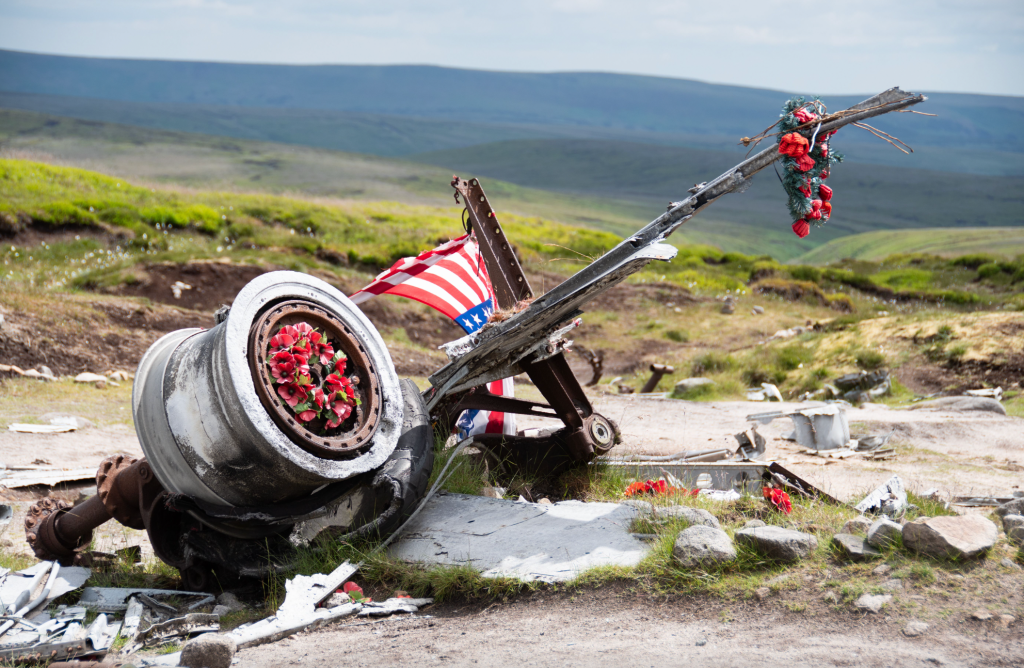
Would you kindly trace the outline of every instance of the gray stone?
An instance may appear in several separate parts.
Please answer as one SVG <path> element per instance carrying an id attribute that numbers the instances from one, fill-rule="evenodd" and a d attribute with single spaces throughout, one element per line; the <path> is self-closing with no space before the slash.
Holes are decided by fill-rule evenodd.
<path id="1" fill-rule="evenodd" d="M 1018 526 L 1010 529 L 1006 531 L 1007 540 L 1014 546 L 1024 546 L 1024 526 Z"/>
<path id="2" fill-rule="evenodd" d="M 923 635 L 928 630 L 929 626 L 927 623 L 916 621 L 911 621 L 904 627 L 903 632 L 906 637 L 917 637 Z"/>
<path id="3" fill-rule="evenodd" d="M 745 523 L 743 528 L 747 529 L 767 526 L 766 522 L 756 519 L 752 519 Z"/>
<path id="4" fill-rule="evenodd" d="M 731 539 L 724 531 L 703 525 L 694 525 L 682 531 L 677 538 L 673 550 L 673 555 L 680 565 L 687 567 L 711 566 L 736 560 L 736 552 Z"/>
<path id="5" fill-rule="evenodd" d="M 55 375 L 53 371 L 46 365 L 39 366 L 40 373 L 45 376 L 53 378 Z"/>
<path id="6" fill-rule="evenodd" d="M 221 605 L 217 605 L 212 609 L 212 614 L 221 617 L 231 613 L 233 611 L 227 606 Z"/>
<path id="7" fill-rule="evenodd" d="M 706 638 L 703 638 L 695 642 L 695 646 L 701 647 L 707 645 L 707 641 L 708 642 Z"/>
<path id="8" fill-rule="evenodd" d="M 995 511 L 998 516 L 1002 518 L 1008 515 L 1024 515 L 1024 498 L 1019 498 L 1001 505 L 997 507 Z"/>
<path id="9" fill-rule="evenodd" d="M 859 609 L 876 614 L 880 612 L 883 606 L 891 601 L 893 597 L 887 594 L 883 595 L 877 595 L 865 594 L 858 598 L 854 605 Z"/>
<path id="10" fill-rule="evenodd" d="M 903 589 L 903 581 L 897 578 L 893 578 L 882 583 L 880 587 L 886 590 L 892 591 L 899 590 Z"/>
<path id="11" fill-rule="evenodd" d="M 811 554 L 817 547 L 817 540 L 813 535 L 793 530 L 770 526 L 738 530 L 735 534 L 736 541 L 760 551 L 769 557 L 784 562 L 794 562 Z"/>
<path id="12" fill-rule="evenodd" d="M 999 401 L 989 398 L 961 396 L 943 398 L 920 402 L 911 406 L 910 410 L 924 409 L 929 410 L 965 411 L 983 411 L 1006 415 L 1006 410 Z"/>
<path id="13" fill-rule="evenodd" d="M 700 377 L 693 378 L 689 378 L 678 381 L 675 386 L 675 393 L 685 393 L 696 389 L 706 385 L 712 385 L 716 382 L 711 379 Z"/>
<path id="14" fill-rule="evenodd" d="M 726 314 L 733 314 L 735 311 L 735 304 L 732 302 L 725 302 L 721 308 L 721 313 Z"/>
<path id="15" fill-rule="evenodd" d="M 651 517 L 654 513 L 654 506 L 650 503 L 646 501 L 629 499 L 629 500 L 620 501 L 621 505 L 625 505 L 634 508 L 639 515 Z"/>
<path id="16" fill-rule="evenodd" d="M 655 511 L 658 519 L 678 518 L 682 518 L 686 520 L 692 525 L 703 525 L 717 529 L 721 529 L 720 524 L 716 517 L 706 510 L 687 506 L 674 505 L 672 506 L 658 507 Z"/>
<path id="17" fill-rule="evenodd" d="M 978 610 L 971 613 L 970 617 L 975 620 L 980 621 L 987 621 L 993 618 L 993 614 L 987 611 L 983 610 Z"/>
<path id="18" fill-rule="evenodd" d="M 187 642 L 181 652 L 179 665 L 189 668 L 229 668 L 237 649 L 236 641 L 228 636 L 216 633 L 207 633 Z"/>
<path id="19" fill-rule="evenodd" d="M 1015 570 L 1020 570 L 1024 569 L 1023 567 L 1015 562 L 1009 558 L 1003 558 L 1000 563 L 1003 566 Z"/>
<path id="20" fill-rule="evenodd" d="M 997 622 L 1005 628 L 1009 627 L 1015 620 L 1014 616 L 1006 614 L 1002 614 L 997 617 Z"/>
<path id="21" fill-rule="evenodd" d="M 758 315 L 763 314 L 765 311 L 763 307 L 758 305 L 754 305 L 752 309 L 753 314 Z"/>
<path id="22" fill-rule="evenodd" d="M 759 588 L 754 591 L 754 596 L 758 601 L 762 601 L 768 598 L 771 592 L 770 588 L 765 586 Z"/>
<path id="23" fill-rule="evenodd" d="M 943 558 L 971 558 L 983 554 L 993 546 L 998 538 L 998 529 L 994 523 L 987 519 L 972 515 L 966 516 L 940 516 L 921 521 L 911 522 L 903 526 L 903 544 L 909 549 L 929 556 Z"/>
<path id="24" fill-rule="evenodd" d="M 863 537 L 845 533 L 838 533 L 833 538 L 833 544 L 841 553 L 846 558 L 854 561 L 858 561 L 881 557 L 881 553 L 869 545 Z"/>
<path id="25" fill-rule="evenodd" d="M 872 524 L 871 520 L 863 516 L 862 516 L 848 520 L 844 525 L 839 533 L 859 535 L 867 533 Z"/>
<path id="26" fill-rule="evenodd" d="M 902 537 L 902 525 L 887 519 L 883 518 L 874 522 L 869 528 L 867 532 L 867 541 L 869 545 L 878 548 L 883 548 L 899 543 Z"/>
<path id="27" fill-rule="evenodd" d="M 823 594 L 822 598 L 826 603 L 835 605 L 840 602 L 840 598 L 834 591 L 828 591 Z"/>
<path id="28" fill-rule="evenodd" d="M 1024 526 L 1024 515 L 1009 515 L 1009 514 L 1002 517 L 1002 523 L 1004 531 L 1009 532 L 1011 529 Z"/>
<path id="29" fill-rule="evenodd" d="M 217 597 L 217 601 L 218 605 L 226 607 L 232 612 L 244 609 L 246 606 L 232 593 L 226 592 Z"/>
<path id="30" fill-rule="evenodd" d="M 891 567 L 887 564 L 882 564 L 873 569 L 872 573 L 879 576 L 884 575 L 891 571 Z"/>

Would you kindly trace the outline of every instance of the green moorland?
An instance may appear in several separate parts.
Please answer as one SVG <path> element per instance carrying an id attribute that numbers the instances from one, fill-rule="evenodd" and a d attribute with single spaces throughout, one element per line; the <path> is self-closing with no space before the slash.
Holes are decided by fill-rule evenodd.
<path id="1" fill-rule="evenodd" d="M 883 230 L 841 237 L 816 248 L 798 257 L 793 261 L 808 264 L 825 264 L 845 259 L 878 261 L 892 255 L 912 253 L 951 257 L 973 254 L 990 254 L 1000 256 L 1015 256 L 1024 253 L 1024 227 L 996 227 L 992 228 L 939 228 L 896 230 Z"/>
<path id="2" fill-rule="evenodd" d="M 723 252 L 708 246 L 686 245 L 673 263 L 651 265 L 628 281 L 638 298 L 624 305 L 599 303 L 589 310 L 579 340 L 594 349 L 635 348 L 659 342 L 659 359 L 676 364 L 682 375 L 707 375 L 719 381 L 715 391 L 695 399 L 738 398 L 749 383 L 776 382 L 788 397 L 813 389 L 845 370 L 930 360 L 937 368 L 960 363 L 977 352 L 974 340 L 992 318 L 1017 318 L 1024 309 L 1024 257 L 1008 260 L 986 255 L 946 258 L 924 255 L 890 257 L 881 262 L 845 261 L 823 267 L 784 265 L 771 258 Z M 101 293 L 138 280 L 140 267 L 221 258 L 232 264 L 256 264 L 310 271 L 341 283 L 362 283 L 400 256 L 415 253 L 459 232 L 459 208 L 386 202 L 316 201 L 278 195 L 189 190 L 140 185 L 96 172 L 7 158 L 0 161 L 1 310 L 23 316 L 31 309 L 49 309 L 55 329 L 66 312 L 106 298 Z M 730 534 L 754 517 L 779 526 L 796 521 L 819 534 L 819 549 L 797 567 L 785 567 L 743 547 L 735 563 L 704 573 L 679 568 L 671 558 L 671 545 L 686 522 L 638 523 L 634 530 L 658 535 L 651 555 L 635 568 L 590 570 L 569 586 L 582 588 L 617 580 L 650 595 L 708 594 L 724 601 L 742 602 L 766 585 L 790 611 L 829 610 L 817 587 L 809 594 L 775 578 L 785 570 L 795 583 L 811 576 L 835 596 L 831 605 L 843 606 L 864 592 L 882 591 L 869 566 L 840 562 L 828 540 L 855 512 L 816 501 L 795 499 L 793 515 L 781 517 L 753 498 L 729 506 L 701 499 L 685 500 L 715 513 Z M 386 595 L 395 587 L 444 599 L 500 598 L 539 586 L 485 578 L 467 568 L 418 568 L 375 553 L 373 544 L 343 546 L 328 540 L 303 553 L 295 572 L 319 572 L 345 558 L 364 560 L 360 581 Z M 614 234 L 498 211 L 536 287 L 556 280 L 619 241 Z M 918 559 L 895 544 L 884 557 L 907 588 L 935 600 L 936 619 L 962 607 L 932 591 L 936 582 L 956 581 L 972 591 L 996 591 L 1007 572 L 1000 558 L 1022 558 L 1002 543 L 986 559 L 971 565 Z M 60 395 L 63 409 L 83 412 L 109 423 L 126 419 L 112 404 L 129 402 L 127 386 L 109 394 L 110 406 L 98 406 L 93 389 L 63 381 L 47 384 L 25 378 L 0 381 L 0 420 L 11 421 Z M 558 480 L 564 495 L 591 500 L 621 499 L 627 481 L 597 468 Z M 94 583 L 115 586 L 176 586 L 176 574 L 158 563 L 97 575 Z M 283 579 L 268 581 L 264 606 L 223 620 L 225 628 L 271 612 L 281 600 Z M 466 460 L 444 486 L 452 491 L 479 492 L 483 473 Z M 716 298 L 729 294 L 767 309 L 764 315 L 722 315 Z M 792 338 L 764 345 L 752 345 L 776 328 L 803 324 L 809 318 L 823 326 Z M 390 348 L 429 353 L 396 327 L 382 330 Z M 911 332 L 901 348 L 875 342 L 897 325 Z M 940 505 L 915 497 L 921 515 L 946 513 Z M 1011 414 L 1024 413 L 1024 402 L 1015 389 L 1006 405 Z M 891 403 L 904 402 L 914 394 L 897 381 Z M 1 565 L 22 566 L 25 560 L 0 550 Z M 634 372 L 622 382 L 638 386 L 643 376 Z M 1016 597 L 1005 608 L 1012 613 L 1019 608 Z"/>

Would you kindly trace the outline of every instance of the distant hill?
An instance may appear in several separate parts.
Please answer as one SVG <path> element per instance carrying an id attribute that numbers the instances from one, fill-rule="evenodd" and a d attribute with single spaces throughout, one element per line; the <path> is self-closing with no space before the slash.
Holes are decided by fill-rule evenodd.
<path id="1" fill-rule="evenodd" d="M 260 134 L 259 138 L 341 148 L 329 142 L 331 123 L 345 123 L 329 114 L 304 115 L 305 122 L 284 114 L 275 117 L 271 110 L 313 110 L 336 113 L 379 115 L 416 119 L 435 135 L 466 135 L 466 143 L 426 146 L 410 140 L 404 148 L 386 140 L 377 148 L 359 148 L 368 153 L 397 155 L 478 143 L 479 132 L 491 132 L 484 141 L 520 138 L 566 137 L 616 139 L 702 148 L 732 148 L 739 137 L 759 132 L 776 115 L 789 93 L 658 77 L 601 73 L 538 73 L 492 72 L 424 66 L 289 66 L 81 58 L 0 51 L 0 92 L 92 99 L 93 103 L 75 102 L 76 116 L 98 120 L 140 123 L 117 113 L 116 106 L 99 106 L 96 101 L 168 106 L 163 121 L 152 120 L 148 126 L 216 133 L 253 131 L 254 127 L 291 124 L 292 139 Z M 877 120 L 877 126 L 930 154 L 931 168 L 987 174 L 1024 174 L 1024 98 L 935 93 L 923 109 L 939 117 L 894 114 Z M 843 145 L 851 160 L 888 164 L 902 156 L 866 132 L 844 131 Z M 68 113 L 45 107 L 45 99 L 21 98 L 15 108 L 54 113 Z M 833 109 L 846 107 L 876 90 L 863 95 L 830 97 L 826 101 Z M 160 117 L 153 108 L 128 113 Z"/>
<path id="2" fill-rule="evenodd" d="M 968 254 L 988 254 L 996 256 L 1012 257 L 1024 255 L 1024 227 L 1010 228 L 980 228 L 883 230 L 847 236 L 826 243 L 793 260 L 793 262 L 811 264 L 825 264 L 845 259 L 878 261 L 899 253 L 922 253 L 946 257 L 953 257 Z"/>

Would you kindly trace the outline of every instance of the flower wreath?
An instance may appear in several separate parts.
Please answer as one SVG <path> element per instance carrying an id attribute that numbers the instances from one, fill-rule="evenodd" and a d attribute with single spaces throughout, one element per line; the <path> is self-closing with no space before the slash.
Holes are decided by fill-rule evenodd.
<path id="1" fill-rule="evenodd" d="M 832 189 L 824 183 L 830 173 L 831 165 L 842 162 L 843 156 L 832 151 L 829 143 L 836 130 L 819 134 L 820 119 L 826 112 L 824 105 L 817 99 L 806 103 L 803 97 L 795 97 L 786 102 L 779 124 L 778 152 L 782 155 L 783 173 L 780 177 L 784 187 L 789 196 L 788 207 L 795 221 L 792 226 L 794 232 L 801 238 L 808 236 L 810 223 L 820 226 L 827 222 L 832 212 Z"/>
<path id="2" fill-rule="evenodd" d="M 355 407 L 360 405 L 351 381 L 345 376 L 347 358 L 341 350 L 335 352 L 332 345 L 325 336 L 303 321 L 295 325 L 285 325 L 270 339 L 268 356 L 266 361 L 280 397 L 285 401 L 300 423 L 306 423 L 316 418 L 325 419 L 325 429 L 337 428 L 350 417 Z M 319 385 L 314 382 L 314 369 L 323 380 Z"/>

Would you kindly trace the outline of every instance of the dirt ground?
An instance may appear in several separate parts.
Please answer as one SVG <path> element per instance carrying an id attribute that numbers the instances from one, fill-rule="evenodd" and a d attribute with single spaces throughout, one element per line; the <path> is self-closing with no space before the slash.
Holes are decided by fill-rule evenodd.
<path id="1" fill-rule="evenodd" d="M 848 612 L 792 613 L 778 601 L 727 603 L 700 597 L 666 601 L 636 595 L 622 588 L 608 587 L 584 592 L 541 593 L 498 604 L 437 606 L 408 617 L 395 617 L 376 622 L 350 622 L 295 636 L 278 643 L 239 651 L 239 667 L 254 668 L 285 666 L 578 666 L 658 666 L 697 665 L 708 668 L 762 665 L 798 667 L 838 666 L 961 667 L 1024 666 L 1024 625 L 1002 626 L 960 618 L 933 622 L 925 635 L 910 639 L 901 634 L 908 619 L 884 611 L 881 615 Z"/>

